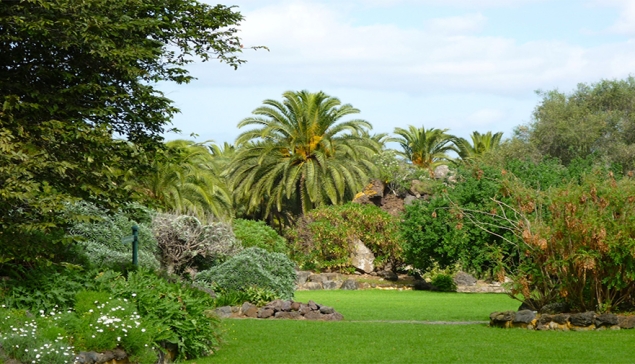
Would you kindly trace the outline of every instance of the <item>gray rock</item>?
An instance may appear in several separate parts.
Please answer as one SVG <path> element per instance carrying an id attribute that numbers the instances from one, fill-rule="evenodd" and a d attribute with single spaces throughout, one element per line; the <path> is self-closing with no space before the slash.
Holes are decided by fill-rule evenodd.
<path id="1" fill-rule="evenodd" d="M 456 284 L 460 286 L 472 286 L 476 285 L 477 281 L 477 279 L 471 275 L 465 272 L 460 271 L 456 274 L 453 279 Z"/>
<path id="2" fill-rule="evenodd" d="M 282 300 L 281 311 L 287 312 L 290 312 L 291 310 L 292 302 L 287 300 L 283 301 Z"/>
<path id="3" fill-rule="evenodd" d="M 307 282 L 301 287 L 308 290 L 319 290 L 323 289 L 322 283 L 314 282 Z"/>
<path id="4" fill-rule="evenodd" d="M 533 311 L 529 310 L 524 310 L 516 312 L 515 316 L 513 320 L 514 323 L 524 323 L 528 324 L 530 323 L 535 319 L 536 315 Z"/>
<path id="5" fill-rule="evenodd" d="M 280 312 L 276 312 L 274 316 L 277 319 L 292 319 L 293 317 L 292 313 L 291 312 L 287 312 L 281 311 Z"/>
<path id="6" fill-rule="evenodd" d="M 613 326 L 618 324 L 618 319 L 617 315 L 608 313 L 604 313 L 606 314 L 601 314 L 596 316 L 595 319 L 595 323 L 596 327 L 605 326 Z"/>
<path id="7" fill-rule="evenodd" d="M 323 289 L 330 290 L 339 289 L 342 283 L 341 281 L 324 281 L 322 285 L 323 285 Z"/>
<path id="8" fill-rule="evenodd" d="M 124 360 L 126 357 L 127 359 L 127 354 L 124 350 L 120 348 L 115 348 L 117 349 L 112 350 L 114 357 L 117 360 Z"/>
<path id="9" fill-rule="evenodd" d="M 572 314 L 569 319 L 569 322 L 573 325 L 582 327 L 586 327 L 591 325 L 594 323 L 595 313 L 591 311 L 589 311 L 582 313 Z"/>
<path id="10" fill-rule="evenodd" d="M 448 166 L 446 165 L 440 165 L 434 169 L 434 178 L 437 179 L 446 179 L 448 176 L 450 172 L 450 170 Z"/>
<path id="11" fill-rule="evenodd" d="M 308 281 L 310 282 L 314 282 L 321 283 L 324 281 L 324 277 L 320 274 L 311 274 L 310 276 L 309 274 Z"/>
<path id="12" fill-rule="evenodd" d="M 618 316 L 618 324 L 620 328 L 625 329 L 630 329 L 635 328 L 635 316 Z"/>
<path id="13" fill-rule="evenodd" d="M 300 308 L 302 304 L 299 302 L 292 302 L 291 305 L 291 310 L 294 311 L 299 311 Z"/>
<path id="14" fill-rule="evenodd" d="M 273 316 L 274 314 L 274 310 L 270 308 L 261 308 L 258 312 L 257 317 L 260 318 L 268 318 Z"/>
<path id="15" fill-rule="evenodd" d="M 340 289 L 347 290 L 356 290 L 358 289 L 358 285 L 356 281 L 352 279 L 347 279 L 346 282 L 345 280 L 340 288 Z"/>
<path id="16" fill-rule="evenodd" d="M 386 270 L 382 270 L 377 273 L 378 275 L 386 280 L 391 281 L 398 281 L 398 275 L 395 273 L 391 271 Z"/>
<path id="17" fill-rule="evenodd" d="M 332 307 L 326 306 L 321 306 L 319 311 L 323 314 L 331 314 L 335 312 L 335 311 Z"/>
<path id="18" fill-rule="evenodd" d="M 256 317 L 258 308 L 250 302 L 246 302 L 241 306 L 240 313 L 248 317 Z"/>
<path id="19" fill-rule="evenodd" d="M 538 321 L 539 325 L 546 325 L 553 321 L 553 315 L 546 314 L 542 314 L 539 319 Z"/>
<path id="20" fill-rule="evenodd" d="M 410 205 L 414 203 L 417 199 L 418 198 L 412 195 L 407 195 L 404 199 L 404 205 Z"/>
<path id="21" fill-rule="evenodd" d="M 374 269 L 374 263 L 375 257 L 371 250 L 365 246 L 361 240 L 355 239 L 352 244 L 351 263 L 354 267 L 366 273 L 371 273 Z"/>
<path id="22" fill-rule="evenodd" d="M 301 304 L 298 310 L 298 312 L 302 315 L 304 315 L 312 311 L 310 307 L 306 304 Z"/>
<path id="23" fill-rule="evenodd" d="M 231 306 L 223 306 L 215 309 L 216 314 L 220 317 L 222 318 L 226 318 L 231 317 L 232 311 L 232 310 Z"/>
<path id="24" fill-rule="evenodd" d="M 330 314 L 323 315 L 322 319 L 326 321 L 340 321 L 344 319 L 343 315 L 337 312 L 334 312 Z"/>
<path id="25" fill-rule="evenodd" d="M 306 283 L 308 278 L 312 273 L 308 271 L 297 271 L 296 274 L 297 278 L 296 279 L 296 284 L 299 285 Z"/>
<path id="26" fill-rule="evenodd" d="M 304 315 L 303 316 L 308 320 L 321 320 L 323 315 L 318 311 L 313 311 L 309 312 Z"/>
<path id="27" fill-rule="evenodd" d="M 568 320 L 569 322 L 570 314 L 566 314 L 562 313 L 561 314 L 557 314 L 552 316 L 552 321 L 558 324 L 563 325 L 567 324 Z"/>
<path id="28" fill-rule="evenodd" d="M 274 310 L 274 312 L 283 311 L 283 309 L 284 301 L 279 299 L 272 301 L 266 305 L 265 304 L 265 308 L 269 308 Z"/>
<path id="29" fill-rule="evenodd" d="M 322 273 L 321 275 L 323 276 L 324 280 L 336 281 L 341 280 L 341 274 L 337 273 Z"/>
<path id="30" fill-rule="evenodd" d="M 309 300 L 307 304 L 309 308 L 313 311 L 315 311 L 319 310 L 320 306 L 312 300 Z"/>
<path id="31" fill-rule="evenodd" d="M 565 303 L 555 302 L 557 303 L 554 303 L 548 304 L 542 307 L 539 312 L 542 314 L 555 314 L 564 313 L 569 311 L 569 306 Z"/>
<path id="32" fill-rule="evenodd" d="M 496 312 L 490 315 L 490 320 L 491 320 L 495 322 L 502 323 L 512 321 L 515 319 L 516 312 L 514 311 L 505 311 L 503 312 Z"/>

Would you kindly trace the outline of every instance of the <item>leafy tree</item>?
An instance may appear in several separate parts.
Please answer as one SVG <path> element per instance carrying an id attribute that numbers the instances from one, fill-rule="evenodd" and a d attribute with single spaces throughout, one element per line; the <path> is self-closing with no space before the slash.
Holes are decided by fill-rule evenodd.
<path id="1" fill-rule="evenodd" d="M 447 153 L 457 150 L 453 143 L 454 137 L 446 133 L 449 129 L 439 129 L 431 128 L 426 131 L 425 127 L 417 128 L 411 125 L 408 130 L 396 127 L 394 133 L 400 136 L 396 139 L 404 150 L 400 154 L 409 160 L 415 165 L 432 171 L 436 166 L 447 163 L 453 160 Z"/>
<path id="2" fill-rule="evenodd" d="M 481 135 L 478 131 L 474 131 L 471 136 L 471 143 L 467 140 L 463 138 L 457 138 L 456 144 L 460 158 L 464 161 L 475 160 L 492 151 L 499 148 L 503 132 L 492 133 L 491 131 Z"/>
<path id="3" fill-rule="evenodd" d="M 175 212 L 181 214 L 192 214 L 202 217 L 209 215 L 220 217 L 230 217 L 232 210 L 232 200 L 226 181 L 221 176 L 222 168 L 206 144 L 183 140 L 174 140 L 166 143 L 165 158 L 158 158 L 154 160 L 153 173 L 131 182 L 131 186 L 156 201 L 163 210 Z"/>
<path id="4" fill-rule="evenodd" d="M 265 100 L 264 105 L 253 111 L 254 116 L 245 119 L 239 123 L 239 127 L 254 125 L 259 127 L 242 133 L 235 142 L 239 147 L 228 171 L 235 193 L 248 207 L 248 213 L 262 207 L 264 217 L 269 216 L 272 211 L 280 213 L 284 207 L 296 213 L 305 213 L 315 207 L 327 204 L 340 204 L 351 198 L 375 172 L 375 167 L 371 161 L 371 155 L 380 149 L 376 140 L 363 136 L 371 127 L 370 123 L 358 119 L 341 122 L 342 117 L 360 112 L 349 104 L 342 105 L 339 99 L 327 95 L 322 92 L 312 93 L 306 91 L 288 92 L 283 93 L 284 101 Z"/>
<path id="5" fill-rule="evenodd" d="M 112 1 L 85 0 L 22 0 L 1 2 L 0 11 L 0 169 L 0 262 L 32 262 L 54 259 L 58 249 L 52 242 L 61 242 L 67 218 L 60 213 L 66 203 L 83 199 L 111 209 L 131 197 L 123 187 L 125 170 L 139 175 L 151 167 L 144 155 L 160 146 L 161 137 L 172 115 L 178 111 L 153 85 L 161 80 L 187 84 L 192 78 L 183 67 L 196 57 L 206 60 L 214 58 L 235 67 L 244 62 L 236 56 L 241 47 L 234 27 L 243 17 L 231 8 L 220 5 L 211 6 L 191 0 L 149 1 L 116 0 Z M 122 136 L 132 143 L 115 140 L 112 135 Z"/>

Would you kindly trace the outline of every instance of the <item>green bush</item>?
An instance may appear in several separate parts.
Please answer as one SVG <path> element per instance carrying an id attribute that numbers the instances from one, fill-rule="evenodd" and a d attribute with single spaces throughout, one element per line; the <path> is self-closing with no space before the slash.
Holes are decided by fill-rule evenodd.
<path id="1" fill-rule="evenodd" d="M 432 279 L 431 284 L 436 287 L 439 291 L 444 292 L 456 292 L 457 287 L 452 277 L 452 276 L 444 274 L 438 274 Z"/>
<path id="2" fill-rule="evenodd" d="M 287 233 L 291 249 L 291 257 L 305 269 L 321 270 L 326 269 L 353 269 L 350 262 L 351 246 L 354 239 L 359 239 L 375 254 L 375 265 L 382 266 L 390 263 L 394 268 L 401 259 L 401 247 L 399 241 L 399 218 L 393 216 L 373 205 L 350 204 L 345 205 L 324 207 L 316 209 L 308 213 Z"/>
<path id="3" fill-rule="evenodd" d="M 157 256 L 157 242 L 152 233 L 151 226 L 147 221 L 152 212 L 139 205 L 129 205 L 126 211 L 121 211 L 110 213 L 91 204 L 83 202 L 68 206 L 68 212 L 77 215 L 82 215 L 86 217 L 86 221 L 75 223 L 69 230 L 69 234 L 76 239 L 79 246 L 83 248 L 83 253 L 93 267 L 104 268 L 121 269 L 130 265 L 132 257 L 132 244 L 123 245 L 121 239 L 132 234 L 131 227 L 135 224 L 139 226 L 139 245 L 138 258 L 139 266 L 151 269 L 159 269 L 159 263 Z M 130 214 L 145 221 L 134 221 L 130 219 Z"/>
<path id="4" fill-rule="evenodd" d="M 233 222 L 233 230 L 236 238 L 240 240 L 243 247 L 258 247 L 266 250 L 270 252 L 285 253 L 287 252 L 287 247 L 286 240 L 282 237 L 273 229 L 267 225 L 266 225 L 264 221 L 259 221 L 240 219 L 235 219 Z"/>
<path id="5" fill-rule="evenodd" d="M 261 248 L 253 247 L 244 250 L 220 265 L 199 273 L 196 277 L 196 281 L 214 286 L 218 289 L 226 291 L 247 291 L 252 287 L 271 290 L 280 298 L 288 299 L 292 298 L 295 287 L 296 276 L 294 265 L 283 253 L 271 253 Z"/>

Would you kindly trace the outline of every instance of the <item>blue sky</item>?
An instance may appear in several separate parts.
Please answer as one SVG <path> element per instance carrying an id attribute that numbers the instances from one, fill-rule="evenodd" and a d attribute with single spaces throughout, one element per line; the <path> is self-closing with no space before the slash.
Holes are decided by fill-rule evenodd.
<path id="1" fill-rule="evenodd" d="M 167 139 L 190 138 L 191 133 L 199 134 L 197 141 L 232 142 L 241 131 L 236 126 L 266 99 L 280 99 L 283 92 L 289 90 L 323 91 L 361 110 L 357 116 L 373 124 L 373 131 L 390 133 L 397 127 L 405 128 L 410 125 L 450 129 L 453 134 L 466 137 L 472 132 L 502 131 L 506 137 L 510 137 L 514 127 L 531 121 L 532 111 L 540 100 L 534 90 L 558 89 L 569 93 L 580 82 L 588 83 L 635 75 L 635 0 L 321 0 L 237 0 L 233 2 L 246 19 L 240 26 L 240 35 L 246 48 L 242 55 L 248 62 L 237 70 L 216 62 L 199 63 L 189 66 L 190 73 L 199 79 L 187 85 L 161 85 L 161 89 L 183 111 L 174 118 L 173 126 L 183 131 L 181 135 L 167 135 Z M 247 47 L 260 45 L 268 46 L 270 51 L 253 51 Z"/>

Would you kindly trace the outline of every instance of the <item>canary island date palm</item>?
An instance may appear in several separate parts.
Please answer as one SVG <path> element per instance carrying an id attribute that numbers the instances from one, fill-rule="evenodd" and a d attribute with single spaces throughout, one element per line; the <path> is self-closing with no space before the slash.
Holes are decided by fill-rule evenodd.
<path id="1" fill-rule="evenodd" d="M 457 152 L 457 148 L 454 144 L 455 137 L 446 133 L 448 129 L 439 129 L 431 128 L 426 131 L 425 127 L 417 128 L 411 125 L 408 130 L 396 127 L 394 133 L 399 136 L 395 139 L 401 146 L 404 152 L 399 152 L 400 155 L 408 159 L 416 166 L 427 169 L 432 170 L 439 165 L 446 164 L 454 161 L 448 153 L 451 152 Z"/>
<path id="2" fill-rule="evenodd" d="M 237 125 L 241 128 L 251 126 L 257 127 L 239 135 L 236 141 L 237 151 L 228 171 L 233 189 L 238 199 L 247 204 L 249 212 L 259 208 L 266 218 L 272 211 L 278 213 L 288 208 L 295 213 L 304 213 L 317 206 L 328 204 L 339 204 L 353 197 L 376 171 L 370 157 L 380 149 L 379 143 L 368 136 L 368 130 L 373 127 L 366 121 L 358 119 L 341 121 L 343 117 L 360 112 L 349 104 L 342 105 L 339 99 L 329 96 L 322 92 L 313 93 L 305 91 L 283 93 L 283 102 L 269 99 L 264 101 L 262 106 L 253 111 L 253 116 L 246 118 Z"/>
<path id="3" fill-rule="evenodd" d="M 173 212 L 191 214 L 201 217 L 212 216 L 223 218 L 231 216 L 232 210 L 232 204 L 231 195 L 226 182 L 221 176 L 223 166 L 219 166 L 209 146 L 205 143 L 196 143 L 192 141 L 180 140 L 166 142 L 165 156 L 154 161 L 155 172 L 144 179 L 132 182 L 133 187 L 158 203 L 161 209 Z"/>
<path id="4" fill-rule="evenodd" d="M 499 132 L 494 134 L 490 131 L 484 134 L 474 131 L 471 135 L 471 143 L 467 140 L 463 138 L 457 138 L 456 144 L 460 158 L 464 161 L 469 161 L 478 159 L 487 153 L 498 148 L 500 146 L 503 133 Z"/>

